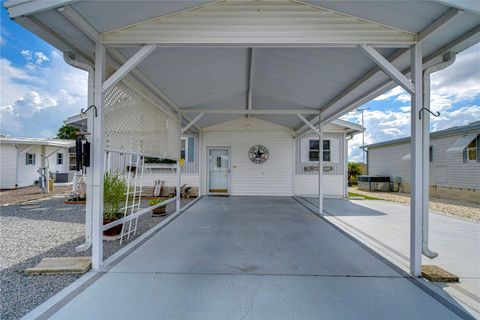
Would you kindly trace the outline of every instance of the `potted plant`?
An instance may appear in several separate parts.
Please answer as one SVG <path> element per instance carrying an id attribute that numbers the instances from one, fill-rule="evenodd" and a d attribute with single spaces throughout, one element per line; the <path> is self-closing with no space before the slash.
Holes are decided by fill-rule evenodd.
<path id="1" fill-rule="evenodd" d="M 161 216 L 165 216 L 166 214 L 166 205 L 162 206 L 161 206 L 152 210 L 152 216 L 160 217 Z M 148 201 L 149 206 L 153 206 L 161 203 L 165 200 L 164 199 L 158 198 L 157 199 L 153 199 Z"/>
<path id="2" fill-rule="evenodd" d="M 104 210 L 103 223 L 104 225 L 119 219 L 120 215 L 120 210 L 125 199 L 126 185 L 125 181 L 122 175 L 118 172 L 106 172 L 104 176 Z M 122 229 L 122 224 L 121 224 L 104 231 L 104 236 L 116 236 L 120 234 Z"/>

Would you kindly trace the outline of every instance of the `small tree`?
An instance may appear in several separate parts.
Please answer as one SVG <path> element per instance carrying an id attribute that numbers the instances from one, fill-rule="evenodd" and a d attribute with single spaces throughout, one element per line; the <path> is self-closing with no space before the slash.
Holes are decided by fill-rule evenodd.
<path id="1" fill-rule="evenodd" d="M 76 135 L 77 132 L 79 132 L 79 129 L 69 125 L 64 125 L 58 129 L 57 138 L 60 139 L 66 139 L 75 140 L 77 136 Z"/>
<path id="2" fill-rule="evenodd" d="M 122 205 L 125 200 L 125 194 L 127 187 L 123 176 L 118 172 L 105 172 L 104 177 L 104 218 L 108 220 L 112 220 L 117 218 L 120 209 Z"/>
<path id="3" fill-rule="evenodd" d="M 356 180 L 358 175 L 361 175 L 362 173 L 361 163 L 355 162 L 348 162 L 348 179 L 349 181 Z"/>

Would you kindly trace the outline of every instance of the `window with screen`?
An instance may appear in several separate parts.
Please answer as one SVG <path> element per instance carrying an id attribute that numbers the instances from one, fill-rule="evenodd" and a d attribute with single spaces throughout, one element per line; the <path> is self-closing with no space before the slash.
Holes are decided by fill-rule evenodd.
<path id="1" fill-rule="evenodd" d="M 309 140 L 309 161 L 313 162 L 318 161 L 319 161 L 319 140 L 315 140 L 311 139 L 313 140 Z M 330 140 L 323 140 L 323 161 L 330 162 L 331 160 L 331 147 Z"/>

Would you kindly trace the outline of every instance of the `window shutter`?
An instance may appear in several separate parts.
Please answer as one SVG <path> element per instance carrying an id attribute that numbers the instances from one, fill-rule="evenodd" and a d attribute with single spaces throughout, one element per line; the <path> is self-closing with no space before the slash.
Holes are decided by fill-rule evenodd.
<path id="1" fill-rule="evenodd" d="M 29 155 L 27 152 L 25 155 L 25 165 L 26 165 L 30 164 L 28 162 Z"/>
<path id="2" fill-rule="evenodd" d="M 466 163 L 467 163 L 467 159 L 468 153 L 467 148 L 464 148 L 463 151 L 463 162 Z"/>
<path id="3" fill-rule="evenodd" d="M 478 135 L 476 139 L 477 139 L 476 143 L 477 151 L 477 162 L 480 162 L 480 135 Z"/>
<path id="4" fill-rule="evenodd" d="M 300 150 L 301 162 L 304 163 L 309 161 L 309 142 L 308 138 L 301 138 L 300 141 Z"/>
<path id="5" fill-rule="evenodd" d="M 188 140 L 188 149 L 187 162 L 194 162 L 194 139 L 193 137 L 189 137 Z"/>
<path id="6" fill-rule="evenodd" d="M 33 154 L 33 163 L 31 164 L 35 165 L 36 163 L 36 154 Z"/>
<path id="7" fill-rule="evenodd" d="M 337 139 L 331 139 L 330 145 L 331 151 L 331 162 L 335 163 L 339 163 L 339 148 L 339 140 Z"/>

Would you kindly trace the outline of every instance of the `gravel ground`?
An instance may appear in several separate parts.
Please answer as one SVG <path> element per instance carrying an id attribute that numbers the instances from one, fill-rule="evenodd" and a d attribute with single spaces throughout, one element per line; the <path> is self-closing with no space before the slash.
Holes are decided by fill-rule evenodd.
<path id="1" fill-rule="evenodd" d="M 465 201 L 444 199 L 436 197 L 431 197 L 429 204 L 432 211 L 454 217 L 480 223 L 480 205 L 470 202 Z M 349 191 L 355 193 L 379 198 L 385 200 L 398 202 L 408 204 L 410 203 L 410 194 L 391 192 L 372 192 L 360 190 L 355 186 L 349 188 Z"/>
<path id="2" fill-rule="evenodd" d="M 41 193 L 39 186 L 31 186 L 17 189 L 9 190 L 4 190 L 0 191 L 0 205 L 15 204 L 22 203 L 27 201 L 50 197 L 54 195 L 63 194 L 71 192 L 72 188 L 71 186 L 55 186 L 53 192 L 49 193 Z"/>
<path id="3" fill-rule="evenodd" d="M 75 252 L 75 247 L 83 243 L 85 205 L 68 205 L 63 203 L 64 196 L 57 196 L 51 198 L 43 199 L 21 204 L 0 207 L 0 268 L 0 320 L 18 319 L 79 278 L 79 275 L 43 275 L 27 276 L 23 274 L 24 270 L 37 264 L 44 257 L 83 256 L 89 255 L 90 251 L 79 253 Z M 138 221 L 137 237 L 162 220 L 162 217 L 153 217 L 149 214 L 145 214 Z M 108 257 L 133 240 L 132 238 L 120 246 L 119 241 L 104 241 L 104 258 Z M 167 212 L 171 214 L 175 209 L 175 203 L 168 205 Z M 147 205 L 145 201 L 143 205 Z"/>

